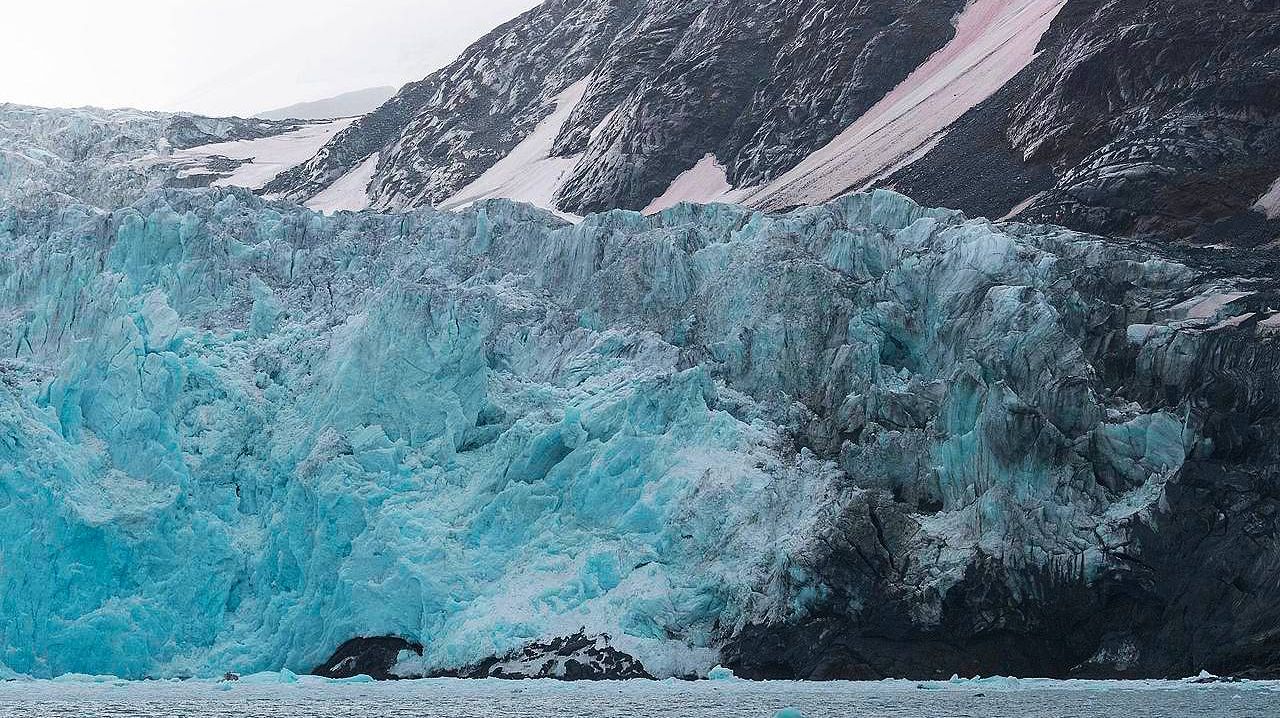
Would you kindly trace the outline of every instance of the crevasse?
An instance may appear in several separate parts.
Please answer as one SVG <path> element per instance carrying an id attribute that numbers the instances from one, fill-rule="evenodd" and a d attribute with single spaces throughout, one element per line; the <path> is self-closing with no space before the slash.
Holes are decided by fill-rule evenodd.
<path id="1" fill-rule="evenodd" d="M 936 618 L 942 594 L 980 550 L 1017 565 L 1078 558 L 1089 572 L 1106 560 L 1099 544 L 1160 499 L 1160 484 L 1194 447 L 1196 427 L 1183 414 L 1104 398 L 1087 333 L 1118 306 L 1169 307 L 1215 289 L 1188 268 L 1057 229 L 993 225 L 877 191 L 778 216 L 727 206 L 680 205 L 653 217 L 614 211 L 572 225 L 530 207 L 494 200 L 457 213 L 321 215 L 235 190 L 167 191 L 112 213 L 78 207 L 0 216 L 0 664 L 26 674 L 219 675 L 224 671 L 309 670 L 351 636 L 402 635 L 424 643 L 427 667 L 457 667 L 547 636 L 605 632 L 657 676 L 707 671 L 724 642 L 745 624 L 795 620 L 830 591 L 817 571 L 857 505 L 884 494 L 918 527 L 904 579 L 922 588 L 918 619 Z M 1132 339 L 1134 357 L 1167 370 L 1176 312 L 1161 314 Z"/>

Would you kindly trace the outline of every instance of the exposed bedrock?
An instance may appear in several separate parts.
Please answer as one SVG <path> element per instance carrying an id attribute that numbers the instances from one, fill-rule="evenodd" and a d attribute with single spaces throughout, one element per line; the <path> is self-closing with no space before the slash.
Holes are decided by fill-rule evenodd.
<path id="1" fill-rule="evenodd" d="M 543 178 L 554 196 L 536 200 L 575 213 L 647 206 L 686 171 L 700 167 L 699 200 L 735 187 L 746 203 L 767 208 L 816 203 L 872 185 L 889 187 L 930 205 L 956 207 L 971 214 L 1051 223 L 1090 233 L 1257 247 L 1280 239 L 1280 6 L 1273 0 L 1061 0 L 874 0 L 548 0 L 481 39 L 450 65 L 402 89 L 396 97 L 343 132 L 314 157 L 278 177 L 267 190 L 298 201 L 311 197 L 375 158 L 369 197 L 374 207 L 403 208 L 443 204 L 532 136 L 563 102 L 573 102 L 539 151 L 563 165 Z M 563 94 L 579 82 L 584 90 L 570 100 Z"/>
<path id="2" fill-rule="evenodd" d="M 422 645 L 394 636 L 353 638 L 343 643 L 326 662 L 316 667 L 311 674 L 328 678 L 351 678 L 362 674 L 378 680 L 392 680 L 402 677 L 392 672 L 404 654 L 422 656 L 423 650 Z"/>
<path id="3" fill-rule="evenodd" d="M 886 180 L 886 184 L 925 203 L 940 203 L 997 218 L 1013 211 L 1026 221 L 1046 221 L 1083 231 L 1242 246 L 1261 246 L 1280 239 L 1280 215 L 1258 202 L 1280 178 L 1280 5 L 1270 0 L 1237 0 L 1215 3 L 1181 0 L 1153 4 L 1139 0 L 1068 0 L 1041 42 L 1037 59 L 993 96 L 958 121 L 928 155 Z"/>
<path id="4" fill-rule="evenodd" d="M 501 656 L 492 656 L 476 663 L 457 669 L 418 670 L 411 655 L 396 668 L 402 675 L 467 678 L 534 679 L 550 679 L 578 681 L 649 679 L 653 678 L 635 658 L 613 647 L 607 634 L 589 636 L 583 630 L 573 635 L 533 641 L 518 649 L 514 649 Z"/>
<path id="5" fill-rule="evenodd" d="M 266 189 L 297 200 L 312 196 L 376 153 L 378 166 L 370 191 L 373 206 L 402 208 L 438 205 L 465 187 L 527 137 L 555 108 L 555 98 L 577 81 L 589 81 L 583 96 L 557 134 L 551 154 L 572 165 L 556 193 L 559 208 L 575 212 L 644 207 L 709 152 L 719 156 L 736 186 L 752 186 L 776 177 L 837 136 L 954 35 L 953 18 L 965 5 L 959 0 L 879 0 L 875 2 L 768 0 L 746 3 L 735 0 L 549 0 L 492 32 L 443 69 L 402 89 L 396 97 L 343 132 L 313 158 L 276 178 Z"/>

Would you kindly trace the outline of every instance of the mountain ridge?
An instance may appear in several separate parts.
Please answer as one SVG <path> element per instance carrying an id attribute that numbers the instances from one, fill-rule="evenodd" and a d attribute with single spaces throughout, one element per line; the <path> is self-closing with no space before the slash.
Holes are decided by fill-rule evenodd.
<path id="1" fill-rule="evenodd" d="M 576 214 L 615 208 L 643 209 L 711 154 L 730 188 L 691 201 L 739 201 L 769 209 L 822 201 L 869 185 L 896 188 L 933 203 L 998 218 L 1009 214 L 1092 232 L 1204 243 L 1264 244 L 1280 236 L 1280 225 L 1254 206 L 1280 178 L 1280 96 L 1280 10 L 1272 0 L 1239 0 L 1210 4 L 1179 0 L 1171 7 L 1150 8 L 1136 0 L 978 0 L 941 3 L 772 0 L 747 6 L 722 0 L 595 0 L 584 4 L 549 2 L 497 29 L 440 72 L 416 83 L 268 188 L 285 197 L 304 200 L 377 155 L 369 198 L 375 208 L 404 208 L 443 203 L 505 156 L 554 110 L 554 98 L 575 82 L 588 78 L 588 89 L 559 130 L 547 157 L 570 163 L 545 206 Z M 929 93 L 969 93 L 961 105 L 922 115 L 949 119 L 930 136 L 868 139 L 877 145 L 856 150 L 834 175 L 830 165 L 805 170 L 802 163 L 869 119 L 868 110 L 908 91 L 910 75 L 933 71 Z M 759 189 L 799 165 L 799 191 L 781 193 Z M 970 41 L 952 22 L 979 29 L 974 57 L 943 61 Z M 870 151 L 884 156 L 884 176 L 865 177 L 857 163 Z M 1007 59 L 986 65 L 983 47 Z M 918 126 L 920 119 L 903 119 L 903 129 Z"/>
<path id="2" fill-rule="evenodd" d="M 255 114 L 254 118 L 277 120 L 302 119 L 306 120 L 335 119 L 364 115 L 375 109 L 396 94 L 397 88 L 390 86 L 380 86 L 346 92 L 327 98 L 297 103 L 280 108 Z"/>

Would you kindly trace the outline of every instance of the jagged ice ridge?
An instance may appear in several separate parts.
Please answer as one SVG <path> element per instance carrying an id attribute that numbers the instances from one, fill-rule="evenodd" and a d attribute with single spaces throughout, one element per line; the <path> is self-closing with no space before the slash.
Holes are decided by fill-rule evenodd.
<path id="1" fill-rule="evenodd" d="M 1066 230 L 973 220 L 880 190 L 777 216 L 725 205 L 680 205 L 653 217 L 617 210 L 572 224 L 530 207 L 495 199 L 460 212 L 321 214 L 232 190 L 161 191 L 114 213 L 74 206 L 38 214 L 8 210 L 0 222 L 0 665 L 39 677 L 75 672 L 141 677 L 313 668 L 351 636 L 401 635 L 423 643 L 422 670 L 462 667 L 548 637 L 604 632 L 656 676 L 707 672 L 744 627 L 798 622 L 833 594 L 824 563 L 848 536 L 911 524 L 893 581 L 915 589 L 912 619 L 927 627 L 942 619 L 944 596 L 981 554 L 1013 568 L 1064 566 L 1092 578 L 1114 561 L 1108 550 L 1159 509 L 1164 484 L 1204 442 L 1195 412 L 1116 396 L 1103 383 L 1091 331 L 1118 316 L 1142 317 L 1126 331 L 1139 375 L 1166 378 L 1186 369 L 1186 344 L 1221 328 L 1234 288 L 1173 261 Z"/>

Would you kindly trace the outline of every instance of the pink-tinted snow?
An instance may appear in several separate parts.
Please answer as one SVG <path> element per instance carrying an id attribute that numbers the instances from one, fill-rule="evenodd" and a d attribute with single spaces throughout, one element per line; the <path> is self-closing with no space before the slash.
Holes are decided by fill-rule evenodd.
<path id="1" fill-rule="evenodd" d="M 1280 219 L 1280 179 L 1279 177 L 1266 194 L 1261 197 L 1254 207 L 1261 211 L 1270 219 Z"/>
<path id="2" fill-rule="evenodd" d="M 655 200 L 642 211 L 646 214 L 653 214 L 683 202 L 705 203 L 715 201 L 722 201 L 731 192 L 732 188 L 727 178 L 724 166 L 720 164 L 714 154 L 708 153 L 694 167 L 678 176 L 663 195 Z"/>
<path id="3" fill-rule="evenodd" d="M 1017 216 L 1030 207 L 1038 200 L 1046 194 L 1046 192 L 1039 192 L 1028 197 L 1013 207 L 1006 215 L 1002 217 L 1000 221 L 1009 221 L 1015 219 Z"/>
<path id="4" fill-rule="evenodd" d="M 553 198 L 564 178 L 577 162 L 579 156 L 565 157 L 552 156 L 553 145 L 561 129 L 585 93 L 590 79 L 583 79 L 564 90 L 555 100 L 556 106 L 553 112 L 538 124 L 530 134 L 506 156 L 501 159 L 473 182 L 439 205 L 440 210 L 461 208 L 483 199 L 500 197 L 528 203 L 551 210 L 555 210 Z"/>
<path id="5" fill-rule="evenodd" d="M 1216 318 L 1219 312 L 1228 305 L 1240 299 L 1252 296 L 1253 292 L 1227 291 L 1211 293 L 1182 302 L 1171 310 L 1175 315 L 1180 314 L 1188 319 L 1209 319 Z"/>
<path id="6" fill-rule="evenodd" d="M 1040 39 L 1066 0 L 972 0 L 956 21 L 956 36 L 832 142 L 771 183 L 746 194 L 745 203 L 768 209 L 797 204 L 821 202 L 861 188 L 894 169 L 936 138 L 961 116 L 997 91 L 1033 59 Z"/>

